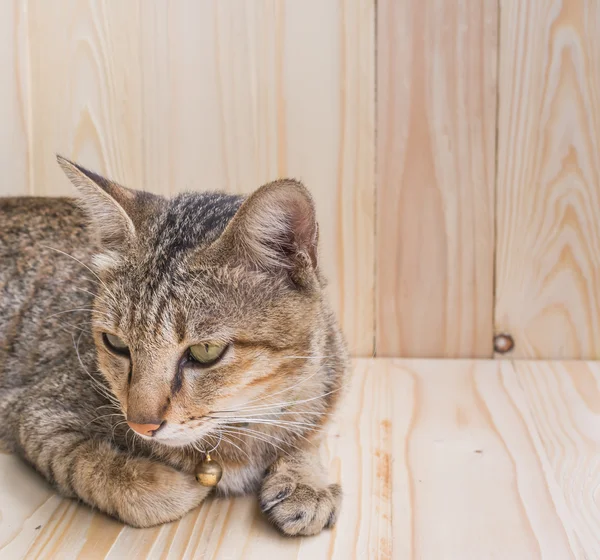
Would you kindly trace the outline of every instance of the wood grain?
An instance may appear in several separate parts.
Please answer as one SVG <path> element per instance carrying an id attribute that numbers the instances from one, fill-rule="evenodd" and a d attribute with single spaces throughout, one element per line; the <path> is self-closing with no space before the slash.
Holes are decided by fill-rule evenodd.
<path id="1" fill-rule="evenodd" d="M 73 193 L 54 160 L 54 152 L 63 153 L 130 186 L 168 195 L 184 190 L 223 190 L 246 193 L 279 176 L 294 176 L 304 181 L 314 194 L 318 208 L 322 244 L 320 261 L 330 282 L 330 295 L 355 355 L 372 355 L 374 334 L 374 8 L 371 0 L 340 0 L 335 2 L 262 0 L 241 3 L 236 0 L 114 1 L 29 0 L 35 183 L 35 194 L 53 195 Z"/>
<path id="2" fill-rule="evenodd" d="M 0 67 L 2 71 L 2 84 L 0 88 L 0 167 L 1 171 L 0 192 L 1 196 L 30 194 L 31 183 L 30 140 L 30 101 L 28 31 L 25 2 L 17 0 L 6 0 L 0 3 Z"/>
<path id="3" fill-rule="evenodd" d="M 548 489 L 552 495 L 555 511 L 564 522 L 564 532 L 578 558 L 600 558 L 600 500 L 598 494 L 600 467 L 600 364 L 596 362 L 515 362 L 515 371 L 511 375 L 511 385 L 522 389 L 523 397 L 514 401 L 523 420 L 533 427 L 532 440 L 544 471 Z"/>
<path id="4" fill-rule="evenodd" d="M 322 454 L 332 480 L 341 481 L 346 496 L 338 527 L 313 538 L 283 539 L 262 519 L 254 497 L 225 500 L 211 500 L 179 522 L 147 530 L 133 530 L 73 502 L 56 497 L 40 479 L 13 456 L 0 455 L 0 558 L 160 558 L 253 559 L 266 558 L 314 560 L 329 559 L 479 559 L 596 558 L 600 555 L 600 513 L 596 493 L 600 477 L 600 364 L 576 362 L 541 362 L 382 360 L 357 360 L 350 390 L 337 420 L 332 427 Z"/>
<path id="5" fill-rule="evenodd" d="M 600 89 L 600 4 L 583 0 L 546 1 L 538 0 L 523 2 L 506 0 L 501 2 L 501 35 L 498 148 L 497 271 L 496 330 L 511 333 L 515 340 L 514 357 L 542 358 L 599 358 L 600 354 L 600 107 L 597 100 Z"/>
<path id="6" fill-rule="evenodd" d="M 497 4 L 494 0 L 466 0 L 462 2 L 446 2 L 442 0 L 380 0 L 378 4 L 378 57 L 377 210 L 376 347 L 378 356 L 439 357 L 490 357 L 492 353 L 495 128 L 496 106 Z"/>

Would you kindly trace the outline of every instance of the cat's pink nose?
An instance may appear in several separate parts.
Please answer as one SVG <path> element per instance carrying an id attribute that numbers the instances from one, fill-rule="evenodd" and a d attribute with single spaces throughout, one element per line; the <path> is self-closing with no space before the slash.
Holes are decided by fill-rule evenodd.
<path id="1" fill-rule="evenodd" d="M 146 436 L 152 437 L 157 430 L 161 427 L 161 424 L 140 424 L 129 421 L 127 421 L 130 428 L 139 434 Z"/>

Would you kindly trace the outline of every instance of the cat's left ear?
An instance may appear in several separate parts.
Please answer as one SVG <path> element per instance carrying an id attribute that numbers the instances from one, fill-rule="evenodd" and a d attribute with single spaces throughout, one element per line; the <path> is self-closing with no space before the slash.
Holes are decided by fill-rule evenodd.
<path id="1" fill-rule="evenodd" d="M 79 202 L 88 216 L 92 226 L 99 238 L 104 249 L 112 251 L 119 251 L 129 242 L 135 239 L 137 233 L 134 221 L 136 209 L 135 204 L 137 192 L 126 188 L 103 177 L 59 155 L 57 161 L 80 195 Z"/>
<path id="2" fill-rule="evenodd" d="M 216 244 L 225 249 L 226 253 L 234 254 L 241 260 L 265 270 L 287 272 L 296 278 L 303 273 L 316 270 L 318 265 L 318 230 L 314 202 L 309 192 L 299 181 L 284 179 L 265 185 L 249 196 L 239 209 Z"/>

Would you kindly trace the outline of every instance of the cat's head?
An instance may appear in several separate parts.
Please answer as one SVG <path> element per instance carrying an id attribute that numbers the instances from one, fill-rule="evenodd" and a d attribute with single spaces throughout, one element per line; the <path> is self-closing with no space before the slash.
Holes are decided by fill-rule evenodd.
<path id="1" fill-rule="evenodd" d="M 313 399 L 315 407 L 325 406 L 326 381 L 319 374 L 317 357 L 322 354 L 328 330 L 317 260 L 318 232 L 313 201 L 307 190 L 297 181 L 281 180 L 264 186 L 246 198 L 220 194 L 197 193 L 180 195 L 170 200 L 156 195 L 127 189 L 60 157 L 58 161 L 79 192 L 81 204 L 88 215 L 99 249 L 93 260 L 99 280 L 92 322 L 99 366 L 133 430 L 148 439 L 175 446 L 190 444 L 213 430 L 222 416 L 245 417 L 252 412 L 276 416 L 290 402 Z"/>

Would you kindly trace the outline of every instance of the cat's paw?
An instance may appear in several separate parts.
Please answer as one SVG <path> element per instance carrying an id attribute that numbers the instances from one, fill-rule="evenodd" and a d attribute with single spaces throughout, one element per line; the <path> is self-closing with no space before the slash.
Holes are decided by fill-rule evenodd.
<path id="1" fill-rule="evenodd" d="M 210 490 L 197 483 L 193 475 L 184 473 L 162 464 L 146 461 L 140 461 L 130 472 L 130 480 L 122 488 L 121 496 L 117 498 L 116 516 L 126 524 L 136 527 L 148 527 L 177 520 L 196 507 L 204 500 Z"/>
<path id="2" fill-rule="evenodd" d="M 275 526 L 286 535 L 314 535 L 326 528 L 331 528 L 335 524 L 341 506 L 342 494 L 340 486 L 336 484 L 332 484 L 326 487 L 319 487 L 295 478 L 291 472 L 271 474 L 264 480 L 260 493 L 260 505 L 261 509 Z"/>

